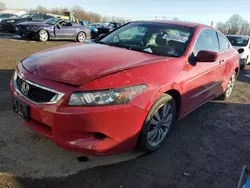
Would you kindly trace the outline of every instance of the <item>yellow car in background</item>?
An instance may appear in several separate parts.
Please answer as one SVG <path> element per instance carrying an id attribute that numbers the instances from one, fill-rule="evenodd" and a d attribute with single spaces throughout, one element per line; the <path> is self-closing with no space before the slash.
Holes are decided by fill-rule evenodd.
<path id="1" fill-rule="evenodd" d="M 72 17 L 64 15 L 51 14 L 49 13 L 46 15 L 49 15 L 59 19 L 67 20 L 71 20 L 77 23 L 79 23 L 79 20 L 73 16 Z"/>

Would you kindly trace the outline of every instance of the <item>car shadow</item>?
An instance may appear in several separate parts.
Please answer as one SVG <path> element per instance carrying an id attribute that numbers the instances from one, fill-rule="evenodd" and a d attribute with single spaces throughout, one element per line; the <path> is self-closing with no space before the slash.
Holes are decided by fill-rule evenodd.
<path id="1" fill-rule="evenodd" d="M 12 109 L 11 102 L 11 97 L 9 91 L 9 84 L 12 76 L 14 72 L 13 68 L 8 70 L 0 69 L 0 99 L 1 103 L 0 108 L 0 112 L 3 111 L 7 111 Z"/>
<path id="2" fill-rule="evenodd" d="M 130 161 L 108 166 L 99 167 L 79 172 L 77 174 L 66 177 L 52 177 L 39 179 L 25 178 L 16 178 L 15 180 L 25 188 L 42 187 L 64 188 L 69 187 L 79 187 L 80 184 L 83 188 L 102 187 L 119 187 L 120 184 L 124 187 L 191 187 L 211 187 L 215 188 L 224 187 L 236 187 L 241 170 L 244 165 L 249 163 L 250 147 L 249 137 L 250 133 L 250 118 L 247 112 L 250 112 L 250 105 L 223 103 L 214 101 L 204 105 L 177 123 L 176 127 L 171 133 L 161 149 L 155 152 L 151 153 Z"/>
<path id="3" fill-rule="evenodd" d="M 249 65 L 243 70 L 241 70 L 238 78 L 238 81 L 250 84 L 250 65 Z"/>
<path id="4" fill-rule="evenodd" d="M 15 34 L 2 31 L 0 31 L 0 38 L 10 39 L 14 39 L 19 40 L 17 39 L 21 40 L 22 39 L 19 35 Z"/>

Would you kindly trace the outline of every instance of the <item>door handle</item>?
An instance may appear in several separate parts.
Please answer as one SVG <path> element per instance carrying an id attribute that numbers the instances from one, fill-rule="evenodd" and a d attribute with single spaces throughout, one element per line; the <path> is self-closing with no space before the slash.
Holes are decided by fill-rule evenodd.
<path id="1" fill-rule="evenodd" d="M 219 61 L 219 64 L 222 64 L 224 61 L 224 59 L 223 59 Z"/>

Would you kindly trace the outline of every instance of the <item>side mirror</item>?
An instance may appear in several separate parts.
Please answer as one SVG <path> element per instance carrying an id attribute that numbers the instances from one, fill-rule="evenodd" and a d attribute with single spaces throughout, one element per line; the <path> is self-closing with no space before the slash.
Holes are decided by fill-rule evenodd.
<path id="1" fill-rule="evenodd" d="M 59 25 L 56 26 L 58 27 L 56 28 L 61 29 L 61 26 Z"/>
<path id="2" fill-rule="evenodd" d="M 241 48 L 239 49 L 238 50 L 239 54 L 243 53 L 245 51 L 243 50 L 245 49 Z"/>
<path id="3" fill-rule="evenodd" d="M 30 20 L 29 21 L 33 19 L 30 17 L 26 20 Z"/>
<path id="4" fill-rule="evenodd" d="M 196 62 L 212 62 L 216 61 L 218 57 L 218 53 L 212 51 L 208 51 L 203 50 L 199 51 L 196 57 Z"/>

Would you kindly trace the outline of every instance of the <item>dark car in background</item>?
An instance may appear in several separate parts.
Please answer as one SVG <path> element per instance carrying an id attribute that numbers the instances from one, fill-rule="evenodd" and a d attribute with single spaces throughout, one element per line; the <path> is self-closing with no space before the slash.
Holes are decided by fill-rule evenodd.
<path id="1" fill-rule="evenodd" d="M 16 18 L 11 18 L 2 20 L 0 25 L 3 30 L 8 32 L 15 33 L 17 30 L 17 24 L 24 22 L 42 22 L 50 18 L 54 18 L 54 17 L 49 15 L 37 13 L 29 13 L 25 14 Z"/>
<path id="2" fill-rule="evenodd" d="M 45 41 L 52 39 L 57 40 L 76 40 L 79 42 L 83 42 L 91 37 L 90 29 L 86 27 L 76 23 L 70 20 L 63 20 L 55 18 L 51 18 L 43 22 L 37 23 L 39 22 L 24 22 L 17 25 L 20 36 L 33 39 L 36 39 L 44 42 Z"/>
<path id="3" fill-rule="evenodd" d="M 123 22 L 110 22 L 107 27 L 103 27 L 99 28 L 98 29 L 99 36 L 101 34 L 106 34 L 115 29 L 118 28 L 124 24 Z"/>
<path id="4" fill-rule="evenodd" d="M 14 14 L 5 13 L 1 14 L 0 12 L 0 23 L 1 21 L 2 20 L 12 18 L 17 18 L 18 16 Z"/>
<path id="5" fill-rule="evenodd" d="M 89 24 L 89 27 L 91 31 L 91 38 L 94 39 L 98 37 L 99 35 L 99 29 L 105 28 L 106 27 L 102 24 L 98 23 L 92 23 L 94 24 Z"/>

